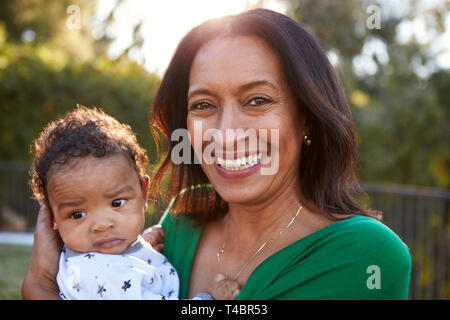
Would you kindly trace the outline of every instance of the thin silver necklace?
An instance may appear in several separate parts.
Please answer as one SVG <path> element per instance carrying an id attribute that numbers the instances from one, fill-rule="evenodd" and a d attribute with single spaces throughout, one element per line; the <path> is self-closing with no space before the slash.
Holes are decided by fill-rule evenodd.
<path id="1" fill-rule="evenodd" d="M 227 277 L 234 281 L 235 280 L 240 276 L 242 272 L 250 263 L 264 248 L 269 242 L 269 241 L 278 239 L 293 223 L 299 214 L 303 207 L 300 205 L 295 215 L 287 225 L 279 231 L 276 235 L 271 237 L 264 242 L 258 249 L 243 265 L 236 274 L 232 277 Z M 226 245 L 226 239 L 225 239 L 221 247 L 216 253 L 219 264 L 222 265 L 222 256 L 224 253 Z M 227 227 L 229 223 L 229 219 L 227 219 Z"/>

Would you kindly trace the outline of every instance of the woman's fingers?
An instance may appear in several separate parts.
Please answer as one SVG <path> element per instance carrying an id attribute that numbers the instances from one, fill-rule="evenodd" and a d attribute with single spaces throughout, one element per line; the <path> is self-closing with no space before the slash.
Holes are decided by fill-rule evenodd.
<path id="1" fill-rule="evenodd" d="M 211 293 L 215 299 L 220 300 L 230 300 L 235 298 L 240 291 L 239 283 L 234 280 L 228 279 L 222 274 L 217 274 L 215 278 L 213 283 L 210 288 Z"/>
<path id="2" fill-rule="evenodd" d="M 52 213 L 43 202 L 40 202 L 40 208 L 37 219 L 31 258 L 27 274 L 23 282 L 22 291 L 23 298 L 27 299 L 39 297 L 42 293 L 42 290 L 49 292 L 48 297 L 58 297 L 58 288 L 56 282 L 56 277 L 58 270 L 58 266 L 59 258 L 62 246 L 62 242 L 58 233 L 52 229 Z"/>
<path id="3" fill-rule="evenodd" d="M 226 279 L 225 275 L 220 273 L 216 275 L 214 279 L 215 282 L 219 282 Z"/>
<path id="4" fill-rule="evenodd" d="M 34 236 L 35 241 L 46 241 L 44 242 L 50 241 L 46 244 L 51 244 L 59 248 L 62 246 L 62 242 L 60 238 L 59 233 L 53 230 L 53 221 L 52 214 L 49 208 L 42 202 L 40 202 L 40 209 L 38 214 Z"/>
<path id="5" fill-rule="evenodd" d="M 54 231 L 52 227 L 53 223 L 52 214 L 48 207 L 42 202 L 40 202 L 41 206 L 38 214 L 34 236 L 33 252 L 34 258 L 37 257 L 37 261 L 44 265 L 47 269 L 43 271 L 48 271 L 56 277 L 58 266 L 59 256 L 62 246 L 62 242 L 58 232 Z"/>
<path id="6" fill-rule="evenodd" d="M 50 211 L 47 207 L 43 201 L 39 201 L 40 207 L 37 218 L 36 227 L 36 231 L 40 231 L 42 230 L 45 232 L 49 231 L 48 228 L 52 229 L 52 216 Z M 39 232 L 35 232 L 35 237 L 41 233 Z"/>
<path id="7" fill-rule="evenodd" d="M 158 244 L 154 246 L 152 246 L 154 250 L 155 250 L 161 253 L 162 252 L 164 248 L 164 244 Z"/>
<path id="8" fill-rule="evenodd" d="M 146 235 L 147 235 L 159 240 L 163 240 L 165 235 L 164 230 L 161 225 L 155 225 L 147 229 L 143 232 L 143 236 Z"/>
<path id="9" fill-rule="evenodd" d="M 161 252 L 163 248 L 164 238 L 164 232 L 163 228 L 159 225 L 155 225 L 147 229 L 142 233 L 142 238 L 143 236 L 144 240 L 151 244 L 154 249 L 160 252 Z"/>

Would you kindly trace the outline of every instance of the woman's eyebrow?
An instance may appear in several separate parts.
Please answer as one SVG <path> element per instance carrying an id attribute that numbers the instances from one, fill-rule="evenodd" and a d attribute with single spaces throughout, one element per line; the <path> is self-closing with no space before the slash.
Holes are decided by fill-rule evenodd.
<path id="1" fill-rule="evenodd" d="M 125 192 L 134 191 L 134 189 L 132 186 L 128 185 L 121 187 L 120 189 L 105 193 L 102 195 L 106 198 L 112 198 L 117 196 Z"/>
<path id="2" fill-rule="evenodd" d="M 240 86 L 239 89 L 241 91 L 245 91 L 257 86 L 267 86 L 275 90 L 279 90 L 278 89 L 275 85 L 270 82 L 266 80 L 256 80 L 258 81 L 253 81 Z"/>
<path id="3" fill-rule="evenodd" d="M 252 81 L 248 83 L 241 85 L 238 89 L 240 92 L 245 91 L 257 86 L 267 86 L 275 90 L 279 90 L 278 89 L 275 85 L 270 82 L 266 80 L 255 80 L 257 81 Z M 203 94 L 212 95 L 211 91 L 205 88 L 199 88 L 188 92 L 188 99 L 189 99 L 194 95 L 199 94 Z"/>
<path id="4" fill-rule="evenodd" d="M 188 92 L 188 99 L 190 99 L 193 95 L 200 94 L 212 95 L 212 92 L 209 90 L 204 88 L 201 88 L 191 91 Z"/>

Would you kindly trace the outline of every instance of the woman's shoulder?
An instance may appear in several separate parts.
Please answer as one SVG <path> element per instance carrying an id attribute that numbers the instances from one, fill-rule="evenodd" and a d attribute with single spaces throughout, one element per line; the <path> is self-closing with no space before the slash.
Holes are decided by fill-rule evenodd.
<path id="1" fill-rule="evenodd" d="M 390 228 L 374 218 L 362 216 L 353 216 L 347 219 L 335 222 L 314 233 L 282 251 L 277 257 L 282 259 L 272 260 L 273 264 L 269 265 L 272 273 L 277 270 L 274 275 L 275 279 L 271 279 L 267 273 L 258 279 L 266 277 L 273 283 L 276 279 L 285 286 L 284 291 L 275 294 L 270 298 L 291 299 L 402 299 L 407 298 L 409 280 L 411 265 L 411 259 L 408 247 Z"/>
<path id="2" fill-rule="evenodd" d="M 388 226 L 374 218 L 365 216 L 354 216 L 345 220 L 337 222 L 336 223 L 341 225 L 336 228 L 336 237 L 348 237 L 350 242 L 353 243 L 352 250 L 359 250 L 361 254 L 365 253 L 370 254 L 390 255 L 393 254 L 398 258 L 410 258 L 409 250 L 407 246 L 394 231 L 389 228 Z"/>
<path id="3" fill-rule="evenodd" d="M 331 251 L 332 256 L 351 256 L 354 262 L 361 261 L 380 261 L 394 267 L 402 268 L 411 263 L 411 259 L 408 246 L 404 243 L 396 233 L 383 223 L 371 217 L 355 215 L 349 218 L 335 222 L 321 230 L 319 230 L 313 238 L 311 244 L 312 248 L 317 249 L 318 253 L 321 251 Z"/>
<path id="4" fill-rule="evenodd" d="M 355 276 L 354 288 L 362 288 L 359 292 L 360 296 L 365 298 L 402 299 L 407 299 L 411 267 L 411 255 L 408 247 L 393 230 L 383 223 L 374 218 L 363 216 L 354 216 L 343 223 L 341 230 L 342 235 L 337 234 L 336 237 L 337 242 L 342 244 L 343 248 L 337 256 L 347 263 L 347 267 L 342 266 L 343 275 L 347 274 L 347 279 L 350 273 Z M 341 236 L 343 242 L 338 242 Z M 361 282 L 366 285 L 361 286 Z"/>
<path id="5" fill-rule="evenodd" d="M 365 298 L 365 293 L 370 293 L 369 297 L 373 297 L 374 293 L 384 298 L 403 299 L 407 297 L 411 266 L 411 255 L 408 247 L 393 230 L 383 223 L 374 218 L 363 216 L 354 216 L 350 218 L 336 223 L 335 233 L 331 232 L 328 240 L 329 246 L 323 246 L 329 248 L 328 253 L 335 267 L 341 271 L 335 271 L 346 279 L 354 278 L 354 288 L 361 287 L 361 283 L 365 284 L 360 292 Z M 368 288 L 381 290 L 366 290 Z"/>

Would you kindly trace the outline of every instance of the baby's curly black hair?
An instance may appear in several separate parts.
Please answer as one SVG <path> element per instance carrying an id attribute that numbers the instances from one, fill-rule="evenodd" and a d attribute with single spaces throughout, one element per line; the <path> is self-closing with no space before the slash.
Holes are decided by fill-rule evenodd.
<path id="1" fill-rule="evenodd" d="M 48 124 L 31 146 L 31 152 L 33 156 L 33 160 L 30 171 L 30 184 L 34 199 L 47 201 L 46 185 L 49 171 L 54 164 L 66 164 L 72 159 L 85 157 L 91 155 L 100 158 L 122 151 L 134 166 L 142 183 L 149 168 L 149 161 L 145 149 L 139 146 L 135 135 L 129 125 L 122 124 L 111 116 L 105 113 L 100 109 L 77 105 L 76 109 L 66 114 L 61 118 Z"/>

